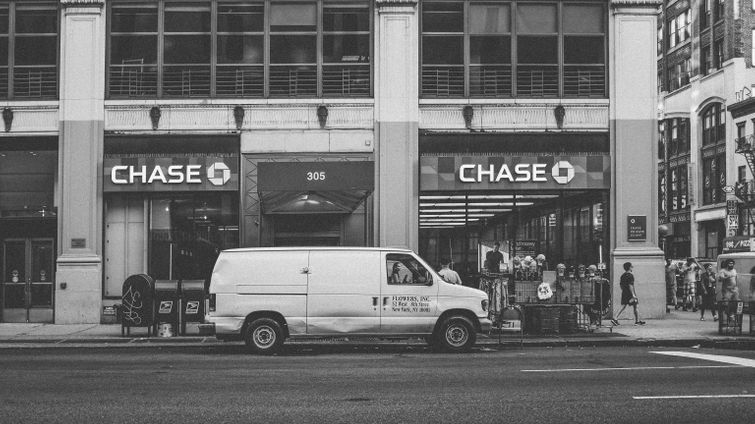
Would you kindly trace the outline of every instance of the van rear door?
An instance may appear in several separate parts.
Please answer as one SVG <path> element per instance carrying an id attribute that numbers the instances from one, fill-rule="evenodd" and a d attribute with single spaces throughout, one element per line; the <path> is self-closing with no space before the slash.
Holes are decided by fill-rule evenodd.
<path id="1" fill-rule="evenodd" d="M 312 250 L 309 257 L 309 276 L 307 334 L 315 335 L 348 333 L 359 334 L 372 334 L 380 331 L 380 312 L 379 307 L 380 285 L 380 255 L 378 251 Z"/>

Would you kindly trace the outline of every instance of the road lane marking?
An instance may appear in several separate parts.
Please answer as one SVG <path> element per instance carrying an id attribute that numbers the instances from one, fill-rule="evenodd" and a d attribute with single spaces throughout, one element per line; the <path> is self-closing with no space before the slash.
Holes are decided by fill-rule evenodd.
<path id="1" fill-rule="evenodd" d="M 531 369 L 519 370 L 522 372 L 571 372 L 594 371 L 623 371 L 646 370 L 682 369 L 726 368 L 740 368 L 742 365 L 701 365 L 697 366 L 656 366 L 634 367 L 613 367 L 591 368 L 579 368 L 557 369 Z"/>
<path id="2" fill-rule="evenodd" d="M 660 396 L 633 396 L 633 400 L 641 400 L 674 399 L 710 399 L 733 398 L 755 398 L 755 394 L 736 394 L 734 395 L 682 395 Z"/>
<path id="3" fill-rule="evenodd" d="M 755 368 L 755 359 L 750 359 L 725 355 L 718 355 L 679 351 L 652 351 L 652 353 L 663 355 L 683 357 L 695 359 L 707 360 L 708 361 L 719 362 L 741 366 Z"/>

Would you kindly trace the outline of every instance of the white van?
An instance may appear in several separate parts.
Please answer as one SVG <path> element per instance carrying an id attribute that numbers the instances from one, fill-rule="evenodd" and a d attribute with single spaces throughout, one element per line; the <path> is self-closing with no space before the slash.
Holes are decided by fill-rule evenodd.
<path id="1" fill-rule="evenodd" d="M 447 283 L 412 250 L 391 248 L 324 247 L 320 248 L 296 247 L 292 248 L 246 248 L 225 250 L 220 253 L 211 277 L 207 322 L 214 326 L 216 336 L 223 340 L 243 339 L 252 352 L 268 354 L 278 351 L 286 338 L 337 336 L 387 336 L 394 337 L 423 336 L 428 342 L 452 351 L 466 351 L 474 345 L 477 332 L 489 332 L 491 324 L 488 315 L 488 302 L 486 294 L 479 290 Z"/>

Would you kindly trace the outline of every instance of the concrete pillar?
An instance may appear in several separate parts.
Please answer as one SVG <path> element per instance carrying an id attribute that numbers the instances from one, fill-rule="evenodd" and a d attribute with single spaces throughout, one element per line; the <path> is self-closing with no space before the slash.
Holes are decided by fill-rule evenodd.
<path id="1" fill-rule="evenodd" d="M 619 279 L 623 272 L 622 263 L 632 262 L 634 266 L 635 286 L 640 302 L 639 310 L 642 318 L 661 318 L 665 316 L 665 286 L 663 253 L 658 247 L 657 210 L 657 134 L 656 11 L 661 2 L 656 0 L 612 0 L 611 5 L 609 36 L 610 44 L 611 129 L 613 181 L 613 188 L 611 192 L 612 226 L 612 271 L 614 315 L 619 309 L 621 294 Z M 640 241 L 630 241 L 628 216 L 644 216 L 646 224 L 644 235 Z M 621 317 L 632 317 L 630 310 L 623 313 Z"/>
<path id="2" fill-rule="evenodd" d="M 377 138 L 376 183 L 376 211 L 375 224 L 377 246 L 403 246 L 418 250 L 418 122 L 419 118 L 418 97 L 418 49 L 419 37 L 417 0 L 376 0 L 375 49 L 376 53 L 375 88 Z"/>
<path id="3" fill-rule="evenodd" d="M 55 304 L 55 322 L 59 324 L 78 323 L 99 323 L 102 295 L 102 268 L 101 239 L 102 227 L 101 176 L 104 116 L 105 35 L 105 0 L 60 0 L 61 12 L 60 97 L 60 139 L 59 176 L 61 195 L 59 210 L 59 243 L 57 265 Z"/>

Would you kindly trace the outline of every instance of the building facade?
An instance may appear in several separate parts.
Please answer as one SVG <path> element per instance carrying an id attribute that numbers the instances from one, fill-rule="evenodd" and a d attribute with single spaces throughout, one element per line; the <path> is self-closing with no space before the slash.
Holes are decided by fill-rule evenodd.
<path id="1" fill-rule="evenodd" d="M 722 252 L 725 238 L 749 232 L 749 225 L 733 189 L 737 183 L 751 181 L 752 173 L 744 156 L 738 153 L 735 139 L 745 136 L 747 128 L 741 126 L 741 119 L 734 119 L 731 108 L 750 97 L 755 75 L 753 68 L 753 39 L 755 35 L 755 11 L 752 0 L 725 1 L 721 0 L 677 0 L 664 2 L 660 10 L 658 32 L 659 146 L 658 166 L 659 223 L 661 231 L 661 247 L 669 258 L 699 257 L 714 258 Z"/>
<path id="2" fill-rule="evenodd" d="M 131 274 L 147 273 L 158 279 L 207 279 L 219 251 L 231 247 L 304 245 L 409 246 L 433 263 L 450 257 L 468 283 L 483 264 L 484 253 L 498 240 L 504 244 L 508 264 L 517 256 L 545 254 L 549 267 L 603 264 L 617 285 L 623 262 L 633 261 L 648 316 L 663 316 L 664 285 L 656 219 L 658 200 L 654 194 L 657 147 L 655 44 L 656 0 L 544 0 L 540 1 L 414 0 L 26 0 L 0 2 L 0 86 L 5 130 L 0 139 L 0 195 L 4 322 L 90 323 L 103 321 L 103 308 L 120 302 L 122 282 Z"/>

